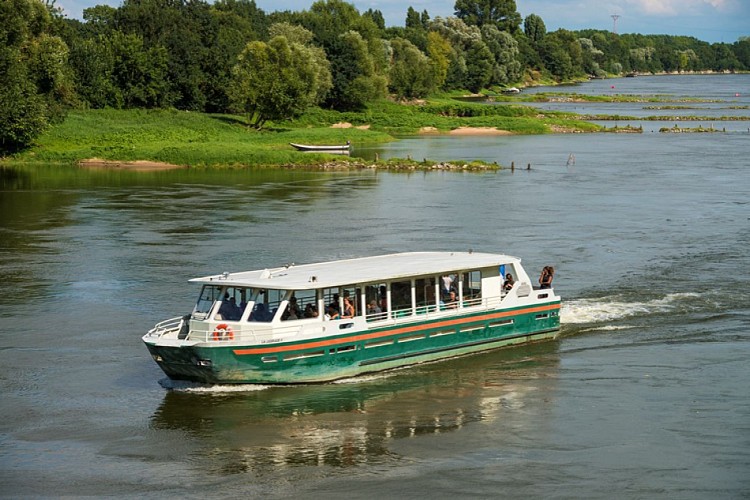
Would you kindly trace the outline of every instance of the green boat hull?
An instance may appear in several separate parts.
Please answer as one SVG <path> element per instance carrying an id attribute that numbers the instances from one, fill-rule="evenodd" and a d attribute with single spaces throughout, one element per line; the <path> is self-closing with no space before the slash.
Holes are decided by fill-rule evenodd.
<path id="1" fill-rule="evenodd" d="M 396 325 L 335 336 L 274 344 L 249 346 L 227 345 L 208 342 L 175 346 L 159 345 L 155 342 L 145 342 L 152 356 L 166 374 L 172 379 L 214 384 L 254 383 L 259 384 L 279 384 L 323 382 L 475 353 L 508 346 L 555 338 L 560 330 L 559 314 L 560 302 L 530 307 L 521 307 L 514 310 L 490 311 L 437 320 Z"/>

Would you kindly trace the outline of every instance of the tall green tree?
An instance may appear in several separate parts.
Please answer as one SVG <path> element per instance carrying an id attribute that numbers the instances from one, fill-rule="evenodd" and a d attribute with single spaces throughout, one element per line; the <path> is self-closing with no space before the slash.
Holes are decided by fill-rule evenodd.
<path id="1" fill-rule="evenodd" d="M 491 82 L 497 84 L 504 85 L 519 81 L 522 75 L 522 66 L 519 59 L 519 53 L 518 42 L 509 33 L 501 31 L 494 25 L 484 25 L 481 30 L 483 39 L 492 54 L 494 58 L 493 72 Z"/>
<path id="2" fill-rule="evenodd" d="M 434 69 L 428 57 L 409 41 L 401 38 L 391 39 L 392 57 L 392 62 L 389 74 L 389 89 L 400 98 L 417 98 L 426 96 L 435 90 L 435 78 Z"/>
<path id="3" fill-rule="evenodd" d="M 321 79 L 323 62 L 314 60 L 321 54 L 299 43 L 288 41 L 285 36 L 274 36 L 268 43 L 258 41 L 250 42 L 240 56 L 233 72 L 233 78 L 230 88 L 230 94 L 235 110 L 246 113 L 250 124 L 261 129 L 267 120 L 289 119 L 299 115 L 310 106 L 316 104 L 325 92 L 325 87 L 330 84 L 330 77 Z"/>
<path id="4" fill-rule="evenodd" d="M 462 20 L 456 17 L 441 18 L 437 17 L 430 22 L 430 31 L 435 32 L 450 43 L 451 50 L 447 75 L 443 86 L 446 90 L 457 89 L 465 89 L 480 83 L 484 80 L 482 68 L 487 61 L 472 62 L 469 52 L 472 48 L 476 51 L 478 44 L 485 45 L 482 41 L 480 29 L 476 26 L 467 24 Z M 469 84 L 469 66 L 473 66 L 472 71 L 474 82 Z M 491 52 L 489 56 L 490 75 L 493 62 Z M 478 51 L 474 55 L 482 54 Z"/>
<path id="5" fill-rule="evenodd" d="M 524 32 L 526 36 L 533 45 L 539 44 L 546 34 L 546 27 L 542 18 L 535 14 L 529 14 L 524 20 Z"/>
<path id="6" fill-rule="evenodd" d="M 72 78 L 68 70 L 68 47 L 62 39 L 52 34 L 52 21 L 50 12 L 45 4 L 38 0 L 3 0 L 0 4 L 0 153 L 12 152 L 27 147 L 50 123 L 63 118 L 66 105 L 72 103 Z"/>
<path id="7" fill-rule="evenodd" d="M 124 104 L 122 93 L 115 83 L 114 78 L 115 57 L 112 49 L 111 36 L 101 34 L 94 37 L 79 40 L 71 49 L 70 60 L 74 73 L 77 91 L 80 98 L 87 105 L 96 109 L 107 107 L 122 108 Z"/>
<path id="8" fill-rule="evenodd" d="M 412 6 L 408 6 L 407 13 L 405 21 L 405 28 L 411 28 L 423 29 L 425 28 L 422 23 L 420 15 Z"/>
<path id="9" fill-rule="evenodd" d="M 168 61 L 169 57 L 166 49 L 162 46 L 145 47 L 143 41 L 139 36 L 132 34 L 125 34 L 115 31 L 110 40 L 114 62 L 112 70 L 112 80 L 121 93 L 123 108 L 159 108 L 169 106 L 174 100 L 170 93 L 170 88 L 168 78 Z"/>
<path id="10" fill-rule="evenodd" d="M 515 0 L 456 0 L 454 7 L 455 15 L 470 25 L 480 26 L 479 27 L 489 24 L 495 25 L 502 31 L 506 31 L 512 34 L 518 33 L 522 18 L 517 11 Z"/>
<path id="11" fill-rule="evenodd" d="M 492 79 L 495 60 L 491 52 L 485 43 L 481 40 L 476 40 L 470 46 L 466 54 L 466 88 L 473 92 L 478 92 L 488 86 Z"/>
<path id="12" fill-rule="evenodd" d="M 217 0 L 210 11 L 216 25 L 213 38 L 209 38 L 204 60 L 204 79 L 202 88 L 206 98 L 205 111 L 210 112 L 227 112 L 231 106 L 228 91 L 232 75 L 232 70 L 240 53 L 244 50 L 248 42 L 253 40 L 266 39 L 268 27 L 268 17 L 263 10 L 259 9 L 253 0 Z"/>
<path id="13" fill-rule="evenodd" d="M 337 42 L 328 53 L 331 58 L 332 71 L 334 84 L 327 101 L 330 106 L 339 110 L 360 110 L 369 102 L 385 97 L 387 93 L 387 81 L 384 72 L 380 71 L 378 58 L 373 56 L 370 46 L 358 31 L 350 31 L 339 36 Z"/>
<path id="14" fill-rule="evenodd" d="M 435 31 L 430 31 L 427 36 L 427 53 L 430 60 L 434 77 L 434 83 L 437 88 L 442 88 L 447 78 L 451 57 L 453 51 L 448 41 Z"/>

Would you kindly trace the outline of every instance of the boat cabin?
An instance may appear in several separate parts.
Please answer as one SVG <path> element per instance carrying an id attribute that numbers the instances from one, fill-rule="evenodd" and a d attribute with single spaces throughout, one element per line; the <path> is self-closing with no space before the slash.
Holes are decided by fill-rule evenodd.
<path id="1" fill-rule="evenodd" d="M 298 266 L 291 265 L 268 270 L 224 274 L 191 280 L 203 284 L 197 303 L 191 315 L 191 335 L 202 336 L 215 331 L 212 325 L 220 323 L 232 328 L 232 340 L 237 340 L 237 334 L 245 330 L 253 330 L 256 335 L 263 325 L 288 326 L 347 320 L 350 327 L 355 323 L 376 324 L 389 321 L 413 319 L 446 312 L 455 314 L 457 309 L 497 307 L 506 296 L 527 296 L 533 291 L 528 277 L 515 257 L 466 253 L 409 253 Z M 503 287 L 507 274 L 512 277 L 513 287 L 507 290 Z M 209 323 L 201 329 L 195 322 Z"/>

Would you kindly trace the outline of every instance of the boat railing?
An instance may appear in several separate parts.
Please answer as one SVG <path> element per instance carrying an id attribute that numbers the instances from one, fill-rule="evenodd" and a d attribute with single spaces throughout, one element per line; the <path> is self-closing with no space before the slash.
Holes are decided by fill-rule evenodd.
<path id="1" fill-rule="evenodd" d="M 460 307 L 458 307 L 458 302 L 454 303 L 456 307 L 451 307 L 451 305 L 442 303 L 438 304 L 431 304 L 418 306 L 413 309 L 404 309 L 393 311 L 389 314 L 387 311 L 368 314 L 364 317 L 368 323 L 389 320 L 399 320 L 408 318 L 424 320 L 437 316 L 445 316 L 448 311 L 454 312 L 458 309 L 479 308 L 496 308 L 501 302 L 501 297 L 492 297 L 490 298 L 479 298 L 465 299 Z"/>
<path id="2" fill-rule="evenodd" d="M 260 344 L 267 342 L 279 333 L 278 329 L 271 333 L 271 331 L 263 331 L 259 333 L 254 329 L 236 322 L 224 322 L 226 323 L 214 324 L 205 328 L 191 328 L 185 340 L 197 342 L 224 343 Z"/>
<path id="3" fill-rule="evenodd" d="M 178 316 L 180 317 L 171 318 L 158 323 L 154 327 L 148 331 L 146 335 L 149 337 L 153 337 L 157 338 L 161 337 L 166 334 L 172 332 L 181 328 L 184 320 L 184 316 Z"/>

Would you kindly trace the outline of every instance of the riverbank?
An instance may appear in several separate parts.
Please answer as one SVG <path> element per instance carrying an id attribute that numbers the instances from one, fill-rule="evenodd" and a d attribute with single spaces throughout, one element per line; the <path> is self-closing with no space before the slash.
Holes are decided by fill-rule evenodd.
<path id="1" fill-rule="evenodd" d="M 39 163 L 136 170 L 150 170 L 170 168 L 230 168 L 303 166 L 307 168 L 328 168 L 332 164 L 360 168 L 353 157 L 333 157 L 328 154 L 298 152 L 289 143 L 316 144 L 340 144 L 350 141 L 354 147 L 395 141 L 397 136 L 423 133 L 465 135 L 520 135 L 554 133 L 561 131 L 598 132 L 602 127 L 580 120 L 574 113 L 544 112 L 520 105 L 492 106 L 444 98 L 417 104 L 402 104 L 384 102 L 363 112 L 338 113 L 330 110 L 314 109 L 294 120 L 272 123 L 262 130 L 250 129 L 242 117 L 231 115 L 216 115 L 173 110 L 77 110 L 70 112 L 63 123 L 55 125 L 38 139 L 33 147 L 12 157 L 1 159 L 0 164 L 24 164 Z M 416 167 L 406 159 L 403 168 L 432 169 L 435 165 L 427 163 Z M 373 162 L 375 168 L 394 169 L 393 163 Z M 499 165 L 486 165 L 487 169 L 498 169 Z"/>

